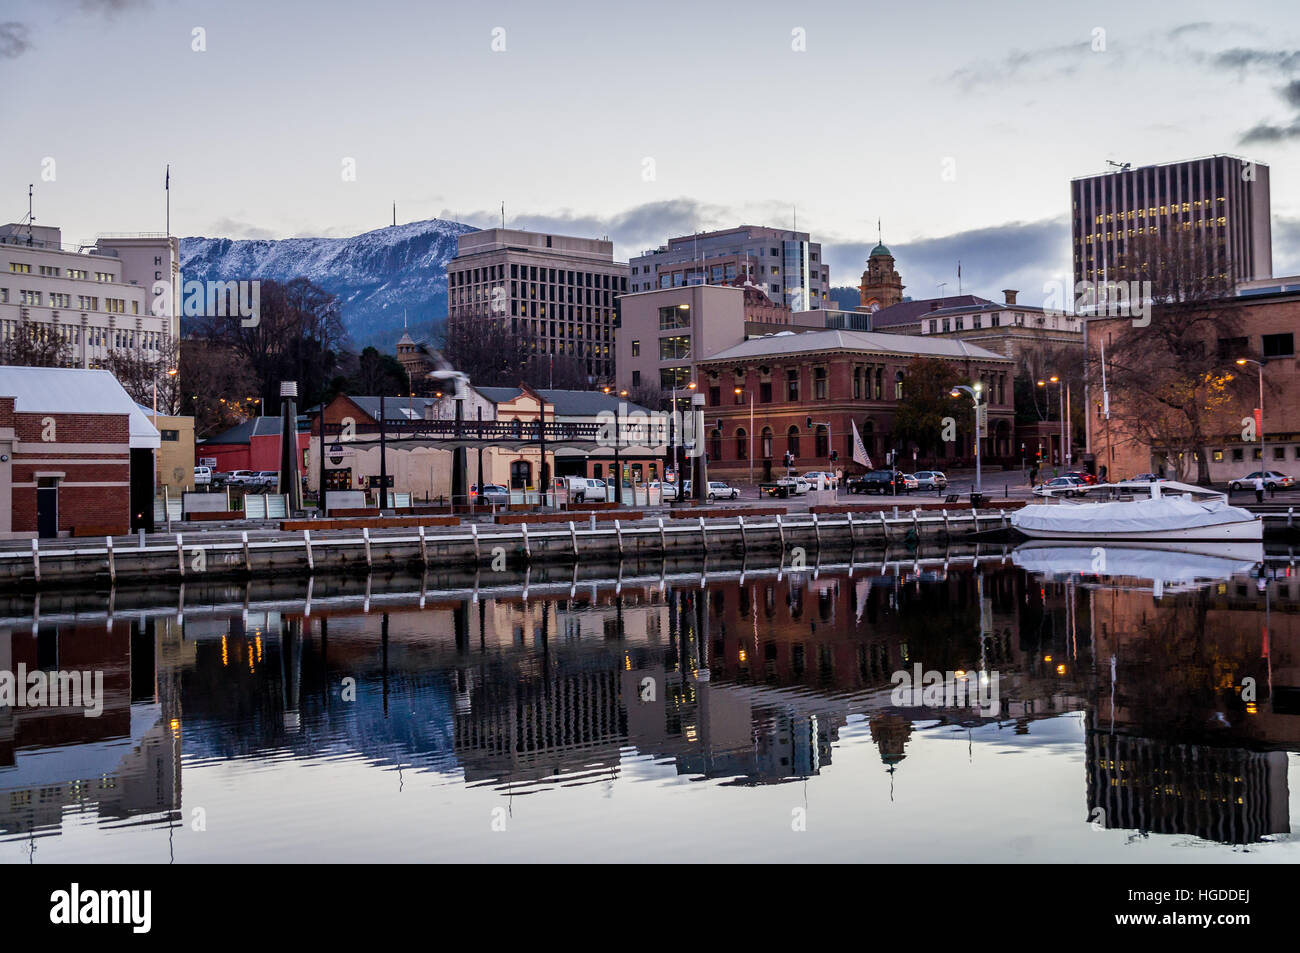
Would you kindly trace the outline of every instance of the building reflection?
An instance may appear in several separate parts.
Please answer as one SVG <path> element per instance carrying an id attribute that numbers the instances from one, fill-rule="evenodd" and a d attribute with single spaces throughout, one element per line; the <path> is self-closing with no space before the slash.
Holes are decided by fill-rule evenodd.
<path id="1" fill-rule="evenodd" d="M 57 834 L 68 815 L 93 815 L 98 824 L 138 823 L 167 824 L 177 821 L 181 796 L 179 699 L 171 684 L 159 679 L 158 651 L 165 626 L 153 619 L 120 619 L 113 627 L 94 623 L 34 624 L 29 628 L 0 627 L 0 672 L 32 671 L 103 672 L 102 711 L 97 717 L 86 717 L 82 708 L 0 706 L 0 832 L 6 837 Z"/>
<path id="2" fill-rule="evenodd" d="M 1145 833 L 1185 834 L 1229 844 L 1250 844 L 1271 835 L 1290 833 L 1287 753 L 1300 750 L 1300 581 L 1289 566 L 1261 570 L 1256 576 L 1239 575 L 1197 589 L 1155 599 L 1143 587 L 1118 584 L 1085 588 L 1082 594 L 1091 615 L 1098 677 L 1088 720 L 1088 806 L 1093 823 Z"/>
<path id="3" fill-rule="evenodd" d="M 527 588 L 477 598 L 397 599 L 377 607 L 367 598 L 314 609 L 298 600 L 255 609 L 148 613 L 96 623 L 75 619 L 0 630 L 0 667 L 102 668 L 106 702 L 101 719 L 59 710 L 0 708 L 0 828 L 7 839 L 57 831 L 70 812 L 94 812 L 99 823 L 176 824 L 181 818 L 181 750 L 188 759 L 358 759 L 382 769 L 435 772 L 453 783 L 482 784 L 514 792 L 610 781 L 636 756 L 687 776 L 744 786 L 784 783 L 830 771 L 846 726 L 866 723 L 879 771 L 907 772 L 909 749 L 923 732 L 989 725 L 1033 737 L 1036 721 L 1078 711 L 1085 715 L 1089 819 L 1110 828 L 1199 837 L 1234 845 L 1289 831 L 1286 752 L 1299 750 L 1300 583 L 1284 573 L 1265 580 L 1237 578 L 1203 589 L 1163 595 L 1115 584 L 1033 577 L 996 558 L 966 565 L 893 563 L 851 573 L 785 572 L 577 587 L 528 599 Z M 918 665 L 937 672 L 998 673 L 1000 710 L 899 707 L 891 696 L 891 675 Z"/>

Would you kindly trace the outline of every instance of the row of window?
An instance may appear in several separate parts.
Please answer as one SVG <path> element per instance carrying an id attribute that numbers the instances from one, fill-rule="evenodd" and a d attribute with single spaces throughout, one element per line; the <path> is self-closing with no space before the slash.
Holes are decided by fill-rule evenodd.
<path id="1" fill-rule="evenodd" d="M 31 274 L 31 264 L 23 262 L 9 262 L 9 272 L 15 274 Z M 46 277 L 61 277 L 61 270 L 58 266 L 39 265 L 39 275 Z M 88 273 L 81 269 L 67 268 L 66 277 L 72 279 L 88 279 Z M 112 273 L 100 272 L 95 272 L 95 280 L 102 283 L 113 283 L 116 279 Z"/>
<path id="2" fill-rule="evenodd" d="M 44 292 L 28 289 L 18 289 L 16 304 L 29 307 L 72 308 L 72 296 L 66 293 L 54 292 Z M 100 311 L 100 300 L 97 296 L 79 295 L 76 298 L 76 309 L 83 311 Z M 127 309 L 126 299 L 105 298 L 103 310 L 109 313 L 125 314 Z M 0 304 L 10 304 L 10 288 L 0 288 Z M 140 315 L 139 302 L 134 300 L 130 302 L 131 314 Z"/>
<path id="3" fill-rule="evenodd" d="M 535 266 L 522 266 L 513 262 L 510 266 L 510 278 L 517 281 L 539 282 L 580 287 L 609 290 L 617 292 L 626 290 L 626 278 L 620 275 L 584 272 Z M 504 264 L 449 272 L 449 287 L 458 287 L 504 280 Z"/>
<path id="4" fill-rule="evenodd" d="M 139 349 L 151 351 L 159 351 L 165 342 L 165 336 L 159 332 L 84 326 L 56 322 L 50 323 L 33 323 L 28 325 L 33 340 L 44 342 L 57 339 L 71 345 L 81 345 L 83 341 L 90 347 L 113 347 L 119 349 Z M 12 340 L 19 334 L 22 323 L 15 320 L 0 320 L 0 340 Z"/>

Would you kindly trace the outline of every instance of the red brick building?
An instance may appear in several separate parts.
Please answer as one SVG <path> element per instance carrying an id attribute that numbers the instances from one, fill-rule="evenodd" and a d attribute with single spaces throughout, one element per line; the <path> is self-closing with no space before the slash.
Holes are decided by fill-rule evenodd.
<path id="1" fill-rule="evenodd" d="M 1019 460 L 1014 438 L 1014 360 L 952 339 L 836 330 L 768 335 L 751 339 L 697 363 L 699 392 L 706 396 L 705 418 L 710 477 L 743 481 L 749 477 L 752 452 L 754 480 L 767 480 L 780 473 L 785 452 L 793 452 L 797 470 L 836 469 L 859 473 L 864 468 L 854 464 L 851 422 L 857 426 L 873 466 L 883 466 L 887 451 L 898 450 L 900 469 L 912 470 L 911 447 L 896 446 L 891 436 L 893 420 L 911 362 L 919 356 L 951 361 L 966 380 L 983 382 L 988 401 L 988 434 L 980 450 L 987 462 Z M 945 457 L 932 463 L 940 468 L 973 466 L 974 450 L 969 427 L 963 427 L 956 440 L 945 445 Z M 838 452 L 838 461 L 831 465 L 830 451 Z"/>
<path id="2" fill-rule="evenodd" d="M 159 434 L 117 381 L 105 370 L 14 367 L 0 367 L 0 538 L 122 534 L 137 527 L 152 528 L 154 451 L 159 447 Z"/>
<path id="3" fill-rule="evenodd" d="M 278 416 L 258 416 L 250 419 L 198 444 L 196 450 L 196 457 L 216 460 L 215 470 L 228 473 L 239 470 L 266 471 L 279 469 L 280 461 L 282 418 Z M 300 454 L 299 467 L 305 467 L 306 453 L 309 447 L 310 433 L 301 430 L 296 437 Z"/>

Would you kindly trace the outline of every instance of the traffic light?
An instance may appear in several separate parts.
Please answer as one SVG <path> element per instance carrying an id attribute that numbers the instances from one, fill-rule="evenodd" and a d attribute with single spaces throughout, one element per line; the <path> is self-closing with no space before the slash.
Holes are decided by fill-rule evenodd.
<path id="1" fill-rule="evenodd" d="M 832 449 L 829 460 L 833 463 L 838 461 L 838 451 Z"/>

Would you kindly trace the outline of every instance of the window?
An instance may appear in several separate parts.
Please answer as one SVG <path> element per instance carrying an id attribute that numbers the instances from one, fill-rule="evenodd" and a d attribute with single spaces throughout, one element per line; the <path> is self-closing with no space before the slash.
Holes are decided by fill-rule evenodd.
<path id="1" fill-rule="evenodd" d="M 797 426 L 791 426 L 787 433 L 787 449 L 794 457 L 799 458 L 799 432 Z"/>
<path id="2" fill-rule="evenodd" d="M 1262 336 L 1262 351 L 1264 359 L 1282 357 L 1289 357 L 1294 355 L 1294 334 L 1289 332 Z"/>
<path id="3" fill-rule="evenodd" d="M 711 430 L 710 449 L 710 460 L 719 462 L 722 458 L 722 431 L 718 429 Z"/>
<path id="4" fill-rule="evenodd" d="M 1224 458 L 1223 450 L 1214 450 L 1212 453 L 1212 458 L 1214 462 L 1222 462 Z"/>
<path id="5" fill-rule="evenodd" d="M 799 399 L 799 373 L 797 369 L 788 369 L 786 373 L 787 391 L 787 401 L 796 403 Z"/>
<path id="6" fill-rule="evenodd" d="M 901 370 L 896 372 L 895 378 L 894 399 L 900 401 L 903 397 L 904 374 Z"/>
<path id="7" fill-rule="evenodd" d="M 829 439 L 829 434 L 828 429 L 824 426 L 818 426 L 815 433 L 815 456 L 819 458 L 828 458 L 830 454 Z"/>
<path id="8" fill-rule="evenodd" d="M 771 459 L 772 455 L 773 441 L 773 433 L 770 427 L 765 427 L 761 433 L 760 452 L 763 459 Z M 1297 447 L 1297 455 L 1300 456 L 1300 447 Z"/>
<path id="9" fill-rule="evenodd" d="M 1234 359 L 1247 352 L 1249 344 L 1247 338 L 1243 337 L 1218 338 L 1218 355 L 1220 359 Z"/>
<path id="10" fill-rule="evenodd" d="M 659 308 L 659 330 L 672 330 L 690 327 L 690 310 L 686 305 Z"/>
<path id="11" fill-rule="evenodd" d="M 814 368 L 814 400 L 823 400 L 827 399 L 827 370 L 823 367 Z"/>
<path id="12" fill-rule="evenodd" d="M 1280 461 L 1285 461 L 1286 457 L 1285 452 L 1285 447 L 1273 447 L 1273 459 Z"/>
<path id="13" fill-rule="evenodd" d="M 30 273 L 30 264 L 15 262 L 10 262 L 10 266 L 9 269 L 11 273 L 22 274 Z"/>
<path id="14" fill-rule="evenodd" d="M 772 385 L 770 381 L 762 381 L 759 386 L 759 401 L 762 403 L 770 403 L 772 400 Z"/>
<path id="15" fill-rule="evenodd" d="M 690 357 L 690 345 L 691 339 L 689 335 L 677 335 L 660 338 L 660 360 L 680 360 Z"/>
<path id="16" fill-rule="evenodd" d="M 640 357 L 640 347 L 641 343 L 638 339 L 631 342 L 631 353 L 632 357 Z"/>
<path id="17" fill-rule="evenodd" d="M 1232 460 L 1235 462 L 1241 462 L 1244 458 L 1244 451 L 1240 448 L 1234 448 L 1232 451 Z"/>
<path id="18" fill-rule="evenodd" d="M 179 431 L 175 430 L 162 429 L 160 432 L 160 439 L 163 441 L 167 441 L 174 442 L 179 441 Z"/>
<path id="19" fill-rule="evenodd" d="M 641 372 L 638 370 L 634 370 L 632 373 L 632 387 L 639 387 L 641 382 Z"/>
<path id="20" fill-rule="evenodd" d="M 745 430 L 742 428 L 737 430 L 735 435 L 736 443 L 736 460 L 748 460 L 748 436 Z"/>

